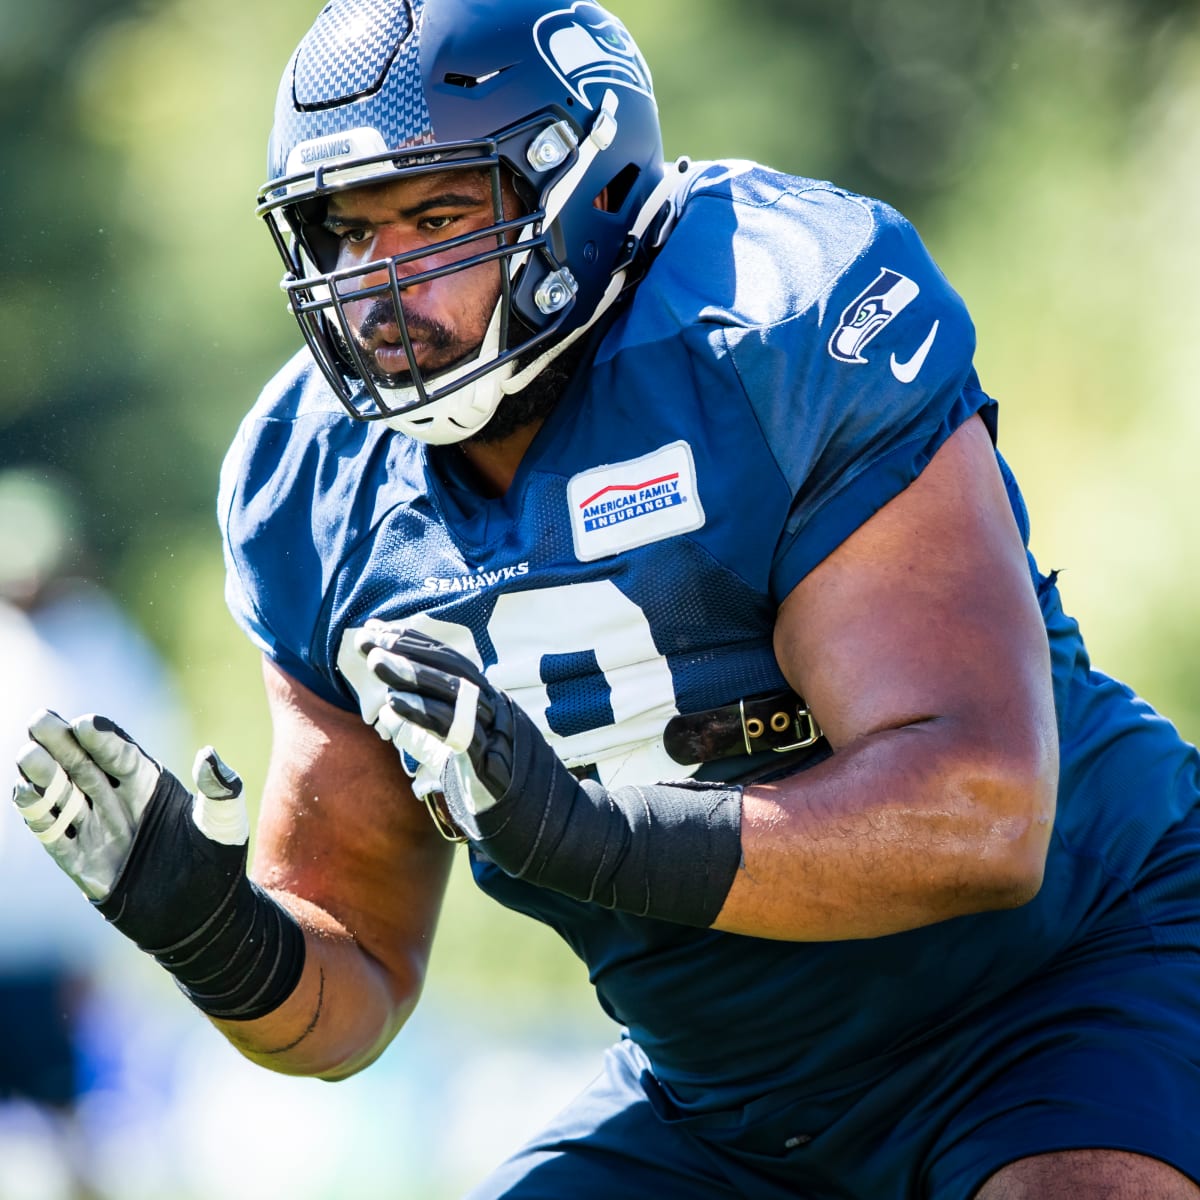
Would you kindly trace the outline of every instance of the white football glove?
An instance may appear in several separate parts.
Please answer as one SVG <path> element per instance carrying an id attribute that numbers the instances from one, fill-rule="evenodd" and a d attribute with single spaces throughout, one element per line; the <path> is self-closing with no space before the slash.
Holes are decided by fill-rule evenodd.
<path id="1" fill-rule="evenodd" d="M 400 628 L 372 619 L 355 637 L 355 650 L 365 661 L 368 668 L 363 681 L 364 703 L 363 716 L 382 740 L 392 742 L 401 753 L 402 760 L 412 776 L 414 794 L 424 801 L 433 793 L 440 792 L 442 772 L 454 752 L 441 738 L 402 716 L 391 707 L 391 693 L 371 669 L 371 653 L 375 650 L 377 641 Z M 412 770 L 405 757 L 416 764 L 416 770 Z"/>
<path id="2" fill-rule="evenodd" d="M 376 717 L 409 746 L 422 745 L 442 763 L 441 790 L 450 826 L 507 874 L 583 902 L 704 928 L 716 920 L 741 861 L 741 789 L 735 785 L 684 781 L 607 789 L 597 781 L 575 778 L 528 715 L 463 655 L 415 628 L 367 627 L 357 643 L 372 673 L 387 688 L 387 702 Z"/>
<path id="3" fill-rule="evenodd" d="M 69 723 L 53 712 L 41 711 L 30 721 L 30 740 L 17 756 L 20 779 L 12 796 L 25 821 L 57 863 L 109 922 L 167 969 L 190 999 L 209 1015 L 231 1020 L 253 1019 L 272 1011 L 292 993 L 302 973 L 306 950 L 303 932 L 287 910 L 248 879 L 245 871 L 249 830 L 241 779 L 207 746 L 194 762 L 195 796 L 143 751 L 124 731 L 106 718 L 90 714 Z"/>
<path id="4" fill-rule="evenodd" d="M 146 808 L 165 772 L 109 719 L 89 714 L 69 724 L 54 712 L 42 711 L 35 715 L 29 726 L 30 739 L 16 759 L 21 778 L 12 797 L 27 825 L 66 874 L 71 877 L 90 900 L 100 902 L 109 897 L 125 865 Z M 245 845 L 249 835 L 248 820 L 239 776 L 208 746 L 197 753 L 192 770 L 197 792 L 192 804 L 192 820 L 210 840 L 229 846 Z"/>

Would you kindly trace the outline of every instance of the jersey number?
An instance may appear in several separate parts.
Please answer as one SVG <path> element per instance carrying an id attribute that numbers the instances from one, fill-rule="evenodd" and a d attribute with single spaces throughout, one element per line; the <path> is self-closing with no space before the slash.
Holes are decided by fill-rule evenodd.
<path id="1" fill-rule="evenodd" d="M 666 722 L 678 712 L 670 666 L 656 648 L 646 614 L 608 579 L 504 593 L 497 600 L 486 630 L 498 660 L 484 671 L 491 684 L 507 692 L 532 719 L 568 766 L 594 764 L 604 784 L 645 782 L 688 776 L 694 768 L 682 767 L 667 756 L 660 739 Z M 356 691 L 365 718 L 371 720 L 386 701 L 386 688 L 368 672 L 352 645 L 356 629 L 345 632 L 338 657 L 338 667 Z M 404 623 L 444 642 L 483 669 L 482 655 L 468 626 L 420 613 Z"/>

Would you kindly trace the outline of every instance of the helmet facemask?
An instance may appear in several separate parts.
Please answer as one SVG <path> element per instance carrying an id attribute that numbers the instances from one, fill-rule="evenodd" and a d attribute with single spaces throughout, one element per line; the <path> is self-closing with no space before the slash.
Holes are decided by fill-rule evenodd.
<path id="1" fill-rule="evenodd" d="M 302 179 L 281 181 L 281 186 L 303 189 L 304 202 L 264 203 L 262 211 L 289 269 L 281 285 L 319 366 L 350 413 L 359 420 L 381 419 L 419 437 L 433 420 L 420 412 L 455 394 L 459 399 L 449 408 L 441 435 L 422 440 L 451 441 L 470 436 L 491 417 L 503 396 L 502 385 L 514 375 L 517 358 L 554 337 L 560 325 L 552 300 L 541 329 L 530 328 L 513 310 L 514 281 L 532 255 L 547 253 L 543 209 L 513 213 L 513 189 L 502 184 L 503 168 L 496 143 L 486 142 L 359 161 L 347 170 L 327 170 Z M 389 183 L 422 175 L 466 170 L 486 172 L 492 203 L 491 222 L 441 242 L 370 262 L 338 267 L 336 240 L 322 227 L 329 196 L 357 187 Z M 480 345 L 449 366 L 423 369 L 414 350 L 410 298 L 416 288 L 437 279 L 483 269 L 495 272 L 497 296 Z M 373 299 L 383 306 L 405 352 L 407 367 L 400 375 L 383 375 L 355 328 L 347 307 Z M 505 212 L 505 190 L 509 195 L 509 213 Z"/>
<path id="2" fill-rule="evenodd" d="M 457 442 L 481 430 L 506 395 L 519 391 L 598 320 L 630 283 L 644 211 L 664 203 L 661 143 L 649 77 L 628 35 L 616 36 L 614 19 L 584 0 L 556 10 L 552 0 L 503 0 L 503 22 L 491 27 L 461 0 L 333 0 L 296 53 L 281 84 L 270 157 L 272 178 L 259 193 L 259 209 L 287 266 L 283 287 L 317 364 L 346 409 L 357 419 L 381 420 L 427 443 Z M 338 262 L 337 238 L 322 227 L 330 199 L 358 188 L 464 169 L 485 172 L 493 199 L 490 220 L 458 237 L 371 262 Z M 462 326 L 481 335 L 481 344 L 449 363 L 411 330 L 422 318 L 416 288 L 465 271 L 491 271 L 496 299 L 483 328 L 478 311 Z M 391 320 L 383 350 L 354 333 L 370 299 L 385 304 Z M 602 67 L 583 79 L 564 74 L 554 52 L 578 61 L 596 55 Z M 391 22 L 401 40 L 393 53 L 374 33 Z M 356 70 L 348 83 L 342 70 L 348 43 L 354 45 Z M 382 374 L 376 354 L 404 366 L 397 374 Z M 463 294 L 479 295 L 476 281 Z M 597 204 L 606 190 L 614 202 Z"/>

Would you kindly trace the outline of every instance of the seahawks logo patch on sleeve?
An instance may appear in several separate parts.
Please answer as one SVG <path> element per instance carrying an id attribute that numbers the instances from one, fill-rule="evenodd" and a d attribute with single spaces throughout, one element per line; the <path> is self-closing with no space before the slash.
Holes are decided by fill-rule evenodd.
<path id="1" fill-rule="evenodd" d="M 917 297 L 921 289 L 912 279 L 892 270 L 883 267 L 874 281 L 845 308 L 838 326 L 829 340 L 829 354 L 840 362 L 861 364 L 868 361 L 862 354 L 863 349 L 905 308 Z"/>

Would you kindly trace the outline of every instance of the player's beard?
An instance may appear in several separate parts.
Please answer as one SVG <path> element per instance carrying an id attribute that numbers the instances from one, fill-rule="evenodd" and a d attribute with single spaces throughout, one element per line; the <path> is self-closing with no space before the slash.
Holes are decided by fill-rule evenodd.
<path id="1" fill-rule="evenodd" d="M 550 361 L 521 391 L 504 395 L 495 412 L 482 429 L 464 441 L 485 445 L 502 441 L 528 425 L 545 420 L 554 409 L 583 357 L 583 343 L 577 343 Z M 410 335 L 421 339 L 436 352 L 443 352 L 455 344 L 455 334 L 449 327 L 428 318 L 414 317 L 406 312 L 405 317 Z M 395 310 L 390 300 L 380 298 L 370 309 L 361 324 L 356 339 L 365 351 L 377 331 L 386 325 L 395 323 Z M 376 369 L 372 354 L 365 352 L 363 358 L 376 384 L 391 388 L 413 386 L 412 373 L 389 374 Z M 547 351 L 540 345 L 517 357 L 515 374 Z M 449 369 L 478 351 L 477 347 L 466 350 L 455 362 L 439 364 L 434 375 Z"/>
<path id="2" fill-rule="evenodd" d="M 580 340 L 552 360 L 520 391 L 505 395 L 493 415 L 481 430 L 471 436 L 465 442 L 483 445 L 492 444 L 503 440 L 530 424 L 545 420 L 555 408 L 584 357 L 584 344 Z M 527 364 L 545 352 L 545 347 L 538 347 L 517 358 L 517 373 Z"/>

